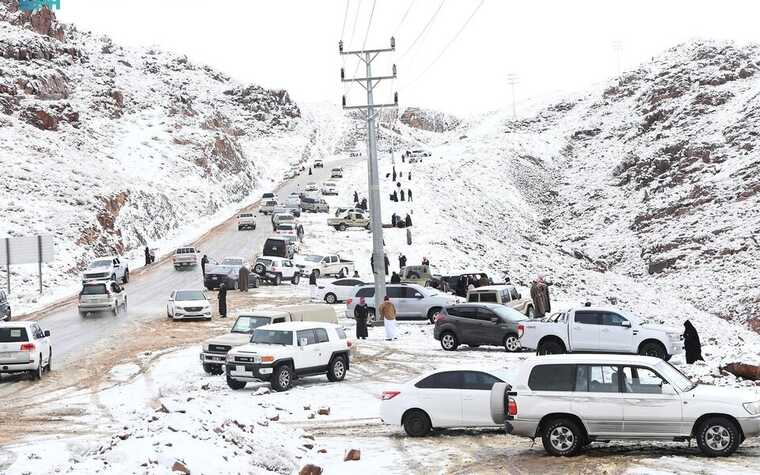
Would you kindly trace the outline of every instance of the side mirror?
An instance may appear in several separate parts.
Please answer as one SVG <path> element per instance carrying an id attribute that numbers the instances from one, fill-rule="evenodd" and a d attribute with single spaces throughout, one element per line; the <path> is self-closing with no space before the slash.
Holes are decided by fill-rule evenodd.
<path id="1" fill-rule="evenodd" d="M 521 293 L 518 293 L 517 295 L 517 299 L 522 299 L 522 297 Z"/>
<path id="2" fill-rule="evenodd" d="M 621 325 L 622 327 L 631 328 L 631 322 L 626 320 L 621 323 Z"/>
<path id="3" fill-rule="evenodd" d="M 45 330 L 44 332 L 44 336 L 46 337 L 50 337 L 51 333 L 50 330 Z"/>
<path id="4" fill-rule="evenodd" d="M 491 317 L 490 319 L 491 323 L 495 323 L 494 324 L 498 323 L 498 318 L 496 317 Z"/>
<path id="5" fill-rule="evenodd" d="M 676 395 L 676 393 L 672 385 L 666 383 L 664 384 L 663 384 L 661 388 L 662 390 L 662 394 L 669 395 Z"/>
<path id="6" fill-rule="evenodd" d="M 304 337 L 299 340 L 299 345 L 300 347 L 304 347 L 308 345 L 308 339 L 305 337 Z"/>

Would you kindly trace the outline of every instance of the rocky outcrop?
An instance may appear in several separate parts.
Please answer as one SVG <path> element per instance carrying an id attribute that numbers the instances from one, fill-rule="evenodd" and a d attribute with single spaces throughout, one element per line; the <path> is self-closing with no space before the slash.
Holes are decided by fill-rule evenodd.
<path id="1" fill-rule="evenodd" d="M 461 121 L 457 118 L 451 115 L 435 111 L 417 108 L 406 108 L 399 118 L 400 122 L 410 127 L 422 130 L 441 133 L 453 130 L 460 125 Z"/>

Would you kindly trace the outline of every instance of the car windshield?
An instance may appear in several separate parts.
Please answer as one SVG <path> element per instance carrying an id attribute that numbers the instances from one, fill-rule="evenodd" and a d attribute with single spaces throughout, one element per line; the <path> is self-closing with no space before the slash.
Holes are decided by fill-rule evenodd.
<path id="1" fill-rule="evenodd" d="M 285 230 L 287 231 L 295 229 L 293 228 L 295 227 L 291 224 L 281 224 L 277 227 L 281 230 Z"/>
<path id="2" fill-rule="evenodd" d="M 265 206 L 268 206 L 273 207 L 277 205 L 277 201 L 267 201 L 265 204 Z"/>
<path id="3" fill-rule="evenodd" d="M 96 295 L 107 294 L 106 284 L 97 284 L 95 285 L 85 285 L 82 290 L 81 295 Z"/>
<path id="4" fill-rule="evenodd" d="M 270 317 L 262 316 L 252 316 L 247 315 L 243 316 L 239 316 L 234 325 L 231 331 L 233 333 L 242 333 L 251 334 L 257 328 L 271 323 Z"/>
<path id="5" fill-rule="evenodd" d="M 505 306 L 495 306 L 491 308 L 496 314 L 505 319 L 509 321 L 514 322 L 520 321 L 529 319 L 528 317 L 516 310 Z"/>
<path id="6" fill-rule="evenodd" d="M 202 291 L 198 290 L 185 290 L 181 291 L 177 291 L 175 295 L 175 301 L 189 301 L 206 300 L 206 298 Z"/>
<path id="7" fill-rule="evenodd" d="M 664 361 L 660 361 L 655 365 L 655 369 L 680 391 L 683 392 L 689 391 L 695 387 L 696 387 L 696 383 L 694 383 L 686 376 L 676 368 L 669 363 Z"/>
<path id="8" fill-rule="evenodd" d="M 238 266 L 242 266 L 243 264 L 243 259 L 241 258 L 226 258 L 222 261 L 222 265 Z"/>
<path id="9" fill-rule="evenodd" d="M 308 262 L 321 262 L 322 258 L 322 256 L 318 255 L 308 255 L 304 257 L 304 260 Z"/>
<path id="10" fill-rule="evenodd" d="M 292 215 L 288 214 L 282 214 L 284 215 L 279 215 L 277 219 L 281 222 L 290 221 L 294 221 L 294 217 Z"/>
<path id="11" fill-rule="evenodd" d="M 0 343 L 5 343 L 24 342 L 28 341 L 27 333 L 25 328 L 21 327 L 5 327 L 0 329 Z"/>
<path id="12" fill-rule="evenodd" d="M 112 261 L 109 259 L 106 259 L 102 260 L 97 260 L 92 262 L 89 266 L 90 269 L 105 267 L 109 267 L 112 265 Z"/>
<path id="13" fill-rule="evenodd" d="M 182 254 L 195 253 L 195 249 L 193 248 L 180 248 L 175 252 L 178 254 Z"/>
<path id="14" fill-rule="evenodd" d="M 251 340 L 252 343 L 262 344 L 285 345 L 293 345 L 293 332 L 289 331 L 269 330 L 256 329 Z"/>

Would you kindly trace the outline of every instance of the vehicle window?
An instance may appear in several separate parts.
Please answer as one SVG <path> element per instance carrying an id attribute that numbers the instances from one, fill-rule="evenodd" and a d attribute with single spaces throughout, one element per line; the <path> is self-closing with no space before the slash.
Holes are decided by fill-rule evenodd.
<path id="1" fill-rule="evenodd" d="M 407 290 L 407 289 L 400 287 L 392 287 L 388 286 L 386 290 L 386 294 L 387 294 L 389 298 L 394 299 L 404 298 L 405 296 L 405 292 L 403 291 Z"/>
<path id="2" fill-rule="evenodd" d="M 317 343 L 317 339 L 315 333 L 313 329 L 309 329 L 305 330 L 301 330 L 297 332 L 297 341 L 300 346 L 301 339 L 306 338 L 307 340 L 307 345 L 312 345 Z"/>
<path id="3" fill-rule="evenodd" d="M 292 262 L 288 260 L 283 260 L 282 263 L 284 267 L 293 267 L 293 266 Z"/>
<path id="4" fill-rule="evenodd" d="M 336 256 L 331 256 L 330 258 L 332 263 L 337 263 L 338 261 L 338 257 Z"/>
<path id="5" fill-rule="evenodd" d="M 266 266 L 270 266 L 272 264 L 272 260 L 268 259 L 257 258 L 257 263 L 261 263 Z"/>
<path id="6" fill-rule="evenodd" d="M 202 291 L 198 290 L 192 290 L 190 291 L 177 291 L 175 295 L 175 300 L 182 301 L 206 300 L 206 298 Z"/>
<path id="7" fill-rule="evenodd" d="M 495 292 L 482 292 L 484 293 L 479 293 L 480 297 L 480 302 L 483 303 L 497 303 L 498 301 L 497 296 Z"/>
<path id="8" fill-rule="evenodd" d="M 342 328 L 336 328 L 336 331 L 340 339 L 347 339 L 347 335 L 344 329 Z"/>
<path id="9" fill-rule="evenodd" d="M 107 294 L 106 284 L 97 284 L 95 285 L 85 285 L 82 290 L 81 295 L 100 295 Z"/>
<path id="10" fill-rule="evenodd" d="M 475 302 L 475 303 L 479 302 L 479 294 L 473 292 L 468 295 L 468 302 Z"/>
<path id="11" fill-rule="evenodd" d="M 504 381 L 492 375 L 486 373 L 475 371 L 463 371 L 462 374 L 463 381 L 462 385 L 462 389 L 468 390 L 485 390 L 490 391 L 495 383 Z"/>
<path id="12" fill-rule="evenodd" d="M 434 374 L 427 377 L 415 384 L 415 387 L 423 389 L 461 389 L 462 385 L 462 371 L 448 371 Z"/>
<path id="13" fill-rule="evenodd" d="M 516 300 L 520 298 L 520 296 L 516 288 L 512 287 L 510 290 L 510 295 L 512 300 Z"/>
<path id="14" fill-rule="evenodd" d="M 577 311 L 575 314 L 575 323 L 594 325 L 602 325 L 602 318 L 601 314 L 597 312 L 585 311 Z"/>
<path id="15" fill-rule="evenodd" d="M 603 318 L 603 325 L 614 326 L 622 326 L 624 321 L 625 322 L 629 321 L 627 319 L 617 314 L 613 313 L 608 313 L 606 312 L 602 314 Z"/>
<path id="16" fill-rule="evenodd" d="M 374 287 L 365 287 L 367 288 L 362 288 L 357 292 L 356 297 L 358 298 L 363 297 L 367 298 L 368 297 L 374 297 Z"/>
<path id="17" fill-rule="evenodd" d="M 619 371 L 619 367 L 615 366 L 593 365 L 579 365 L 576 372 L 576 379 L 575 390 L 583 392 L 619 392 L 619 381 L 623 374 Z"/>
<path id="18" fill-rule="evenodd" d="M 459 317 L 460 315 L 459 308 L 457 307 L 445 307 L 444 309 L 445 313 L 451 316 Z"/>
<path id="19" fill-rule="evenodd" d="M 539 391 L 573 391 L 575 384 L 575 377 L 576 369 L 575 365 L 568 364 L 564 365 L 557 364 L 555 365 L 538 365 L 533 368 L 529 377 L 528 385 L 532 390 Z"/>
<path id="20" fill-rule="evenodd" d="M 267 330 L 259 329 L 255 329 L 251 341 L 252 343 L 284 345 L 293 345 L 293 331 Z"/>
<path id="21" fill-rule="evenodd" d="M 0 343 L 5 343 L 24 342 L 28 341 L 28 337 L 27 333 L 26 328 L 20 327 L 5 327 L 0 329 Z"/>
<path id="22" fill-rule="evenodd" d="M 316 338 L 318 343 L 324 343 L 329 341 L 328 335 L 326 330 L 322 328 L 316 328 L 318 329 L 314 329 L 315 335 L 316 333 Z"/>
<path id="23" fill-rule="evenodd" d="M 517 322 L 529 319 L 527 316 L 512 308 L 504 306 L 500 306 L 490 309 L 504 320 L 512 322 Z"/>
<path id="24" fill-rule="evenodd" d="M 285 322 L 285 318 L 281 318 L 283 317 L 279 318 L 275 318 L 273 321 L 273 323 L 283 323 Z"/>
<path id="25" fill-rule="evenodd" d="M 490 322 L 492 318 L 497 318 L 497 323 L 499 319 L 495 313 L 489 309 L 482 307 L 478 309 L 477 314 L 477 319 L 483 321 Z"/>
<path id="26" fill-rule="evenodd" d="M 33 327 L 33 332 L 36 339 L 41 339 L 45 337 L 44 334 L 44 333 L 39 326 L 35 324 Z"/>
<path id="27" fill-rule="evenodd" d="M 477 315 L 478 309 L 476 306 L 462 306 L 458 308 L 459 317 L 471 319 L 477 319 Z"/>
<path id="28" fill-rule="evenodd" d="M 110 260 L 105 259 L 103 260 L 97 260 L 90 263 L 89 268 L 108 267 L 110 267 L 112 264 Z"/>
<path id="29" fill-rule="evenodd" d="M 270 317 L 262 316 L 239 316 L 236 321 L 231 331 L 234 333 L 246 333 L 248 334 L 253 333 L 254 329 L 266 325 L 270 323 Z M 284 319 L 280 320 L 284 322 Z M 278 323 L 276 320 L 274 323 Z"/>
<path id="30" fill-rule="evenodd" d="M 511 301 L 510 295 L 508 289 L 504 289 L 501 291 L 501 295 L 502 303 L 506 303 L 510 301 Z"/>
<path id="31" fill-rule="evenodd" d="M 413 288 L 407 287 L 402 287 L 398 289 L 401 291 L 401 296 L 404 298 L 419 298 L 416 296 L 420 295 L 418 291 Z"/>
<path id="32" fill-rule="evenodd" d="M 625 377 L 624 392 L 631 393 L 662 394 L 662 384 L 669 384 L 654 371 L 648 368 L 638 367 L 626 367 L 622 370 Z"/>

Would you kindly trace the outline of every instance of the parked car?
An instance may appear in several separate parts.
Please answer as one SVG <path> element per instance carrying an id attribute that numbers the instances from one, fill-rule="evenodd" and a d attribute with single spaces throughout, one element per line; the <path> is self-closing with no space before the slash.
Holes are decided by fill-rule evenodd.
<path id="1" fill-rule="evenodd" d="M 0 290 L 0 321 L 10 321 L 12 317 L 11 306 L 8 299 L 7 295 L 4 291 Z"/>
<path id="2" fill-rule="evenodd" d="M 329 207 L 325 200 L 320 198 L 315 198 L 306 196 L 301 199 L 301 207 L 303 211 L 308 212 L 316 213 L 321 212 L 329 213 Z"/>
<path id="3" fill-rule="evenodd" d="M 648 324 L 637 317 L 620 309 L 584 306 L 564 312 L 554 321 L 527 321 L 520 324 L 520 341 L 523 348 L 534 350 L 539 354 L 571 353 L 580 351 L 585 352 L 631 353 L 667 359 L 683 351 L 683 336 L 679 328 Z"/>
<path id="4" fill-rule="evenodd" d="M 274 285 L 280 285 L 283 280 L 288 280 L 294 285 L 298 285 L 300 278 L 300 271 L 290 259 L 270 256 L 258 257 L 253 268 L 254 271 L 261 279 Z"/>
<path id="5" fill-rule="evenodd" d="M 211 305 L 205 293 L 201 290 L 176 290 L 171 293 L 167 305 L 167 317 L 174 320 L 185 319 L 204 319 L 211 320 L 212 316 Z"/>
<path id="6" fill-rule="evenodd" d="M 207 264 L 204 279 L 204 285 L 206 289 L 211 290 L 218 289 L 221 283 L 225 283 L 228 289 L 239 289 L 239 276 L 240 268 L 245 264 L 245 260 L 241 257 L 227 257 L 217 264 Z M 259 282 L 256 275 L 252 274 L 249 277 L 248 289 L 258 288 Z"/>
<path id="7" fill-rule="evenodd" d="M 276 193 L 272 192 L 267 192 L 262 194 L 262 196 L 261 200 L 264 201 L 272 200 L 276 201 L 278 200 L 278 196 Z"/>
<path id="8" fill-rule="evenodd" d="M 238 230 L 249 229 L 256 230 L 256 219 L 255 214 L 249 212 L 245 212 L 238 215 Z"/>
<path id="9" fill-rule="evenodd" d="M 127 298 L 126 291 L 117 283 L 113 281 L 98 281 L 84 284 L 78 298 L 78 309 L 80 316 L 85 316 L 87 313 L 107 311 L 116 316 L 121 309 L 126 309 L 127 303 Z"/>
<path id="10" fill-rule="evenodd" d="M 175 270 L 185 267 L 193 267 L 199 265 L 199 250 L 192 246 L 187 246 L 176 249 L 172 259 Z"/>
<path id="11" fill-rule="evenodd" d="M 334 218 L 328 218 L 327 225 L 333 227 L 339 231 L 344 231 L 350 228 L 360 228 L 370 230 L 370 219 L 362 213 L 352 212 L 354 213 L 348 213 L 340 217 Z"/>
<path id="12" fill-rule="evenodd" d="M 504 347 L 507 352 L 515 352 L 520 350 L 520 341 L 518 335 L 518 324 L 525 321 L 528 317 L 511 308 L 498 304 L 484 303 L 480 304 L 464 303 L 451 306 L 444 307 L 435 318 L 434 338 L 440 341 L 441 346 L 444 350 L 453 351 L 457 349 L 459 345 L 466 344 L 471 347 L 475 347 L 483 345 Z"/>
<path id="13" fill-rule="evenodd" d="M 278 202 L 275 200 L 265 200 L 259 209 L 259 213 L 266 215 L 272 213 L 274 209 L 278 206 Z"/>
<path id="14" fill-rule="evenodd" d="M 52 349 L 49 330 L 42 330 L 39 324 L 33 321 L 20 321 L 16 322 L 0 322 L 0 373 L 16 373 L 25 372 L 30 374 L 37 380 L 41 379 L 45 370 L 50 371 L 52 367 Z"/>
<path id="15" fill-rule="evenodd" d="M 290 214 L 295 217 L 300 217 L 301 213 L 300 205 L 296 207 L 289 206 L 285 204 L 279 204 L 272 209 L 271 215 L 272 217 L 276 214 Z M 300 198 L 299 201 L 300 204 Z"/>
<path id="16" fill-rule="evenodd" d="M 432 156 L 432 153 L 422 150 L 414 150 L 410 152 L 410 153 L 407 159 L 409 163 L 414 163 L 421 162 L 423 158 L 430 157 Z"/>
<path id="17" fill-rule="evenodd" d="M 287 212 L 283 211 L 281 212 L 273 213 L 272 218 L 272 225 L 274 226 L 275 230 L 279 224 L 290 223 L 295 223 L 295 216 Z"/>
<path id="18" fill-rule="evenodd" d="M 430 265 L 409 265 L 400 269 L 400 276 L 401 282 L 418 284 L 424 286 L 429 286 L 430 282 L 435 278 Z"/>
<path id="19" fill-rule="evenodd" d="M 321 190 L 321 194 L 324 195 L 338 195 L 337 187 L 335 183 L 330 182 L 326 182 L 322 184 Z"/>
<path id="20" fill-rule="evenodd" d="M 111 257 L 98 258 L 90 263 L 82 275 L 82 283 L 85 283 L 97 281 L 110 280 L 126 283 L 129 281 L 129 268 L 127 263 L 118 256 L 109 256 Z"/>
<path id="21" fill-rule="evenodd" d="M 334 167 L 331 171 L 331 178 L 342 178 L 343 176 L 343 169 L 339 167 L 335 168 Z"/>
<path id="22" fill-rule="evenodd" d="M 507 433 L 532 439 L 541 438 L 545 451 L 554 456 L 573 456 L 591 442 L 623 439 L 690 441 L 694 438 L 703 454 L 711 457 L 731 455 L 744 440 L 760 435 L 760 395 L 753 391 L 693 383 L 676 368 L 659 358 L 630 355 L 579 355 L 534 356 L 520 365 L 517 375 L 509 384 L 498 383 L 492 388 L 490 402 L 492 419 L 505 427 Z"/>
<path id="23" fill-rule="evenodd" d="M 395 306 L 398 318 L 426 319 L 432 324 L 436 314 L 441 311 L 444 307 L 458 303 L 456 298 L 448 294 L 444 294 L 432 288 L 427 288 L 414 284 L 405 284 L 390 284 L 386 286 L 386 294 Z M 353 318 L 355 307 L 358 303 L 360 298 L 364 296 L 368 309 L 368 324 L 372 325 L 375 320 L 375 313 L 376 305 L 374 299 L 374 285 L 367 285 L 356 288 L 355 294 L 346 301 L 347 309 L 346 316 Z"/>
<path id="24" fill-rule="evenodd" d="M 468 291 L 467 298 L 467 302 L 478 303 L 496 303 L 510 307 L 533 319 L 535 315 L 533 304 L 531 299 L 523 298 L 514 285 L 494 285 L 479 287 Z"/>
<path id="25" fill-rule="evenodd" d="M 298 237 L 295 223 L 282 223 L 277 225 L 275 229 L 275 235 L 282 236 L 293 237 L 297 238 Z"/>
<path id="26" fill-rule="evenodd" d="M 290 259 L 295 255 L 296 246 L 288 239 L 282 236 L 274 236 L 267 239 L 264 244 L 263 253 L 263 257 L 278 257 Z"/>
<path id="27" fill-rule="evenodd" d="M 515 371 L 504 368 L 485 368 L 481 365 L 454 368 L 447 370 L 437 370 L 425 373 L 401 385 L 392 386 L 381 394 L 380 417 L 384 424 L 395 426 L 402 426 L 409 436 L 416 437 L 428 435 L 433 428 L 476 427 L 490 427 L 502 425 L 493 421 L 491 417 L 490 404 L 491 391 L 494 384 L 509 381 L 514 378 Z"/>
<path id="28" fill-rule="evenodd" d="M 315 194 L 319 193 L 319 188 L 316 182 L 310 182 L 305 185 L 304 192 L 303 192 L 300 197 L 303 198 L 303 196 L 310 194 L 310 193 Z"/>
<path id="29" fill-rule="evenodd" d="M 206 341 L 203 345 L 203 349 L 200 358 L 204 371 L 210 374 L 223 374 L 227 353 L 233 348 L 248 343 L 255 329 L 265 325 L 295 321 L 304 321 L 321 322 L 337 324 L 337 316 L 332 308 L 319 305 L 289 305 L 266 310 L 244 311 L 240 312 L 229 334 L 218 336 Z"/>
<path id="30" fill-rule="evenodd" d="M 325 374 L 331 382 L 342 381 L 350 367 L 350 352 L 351 344 L 342 328 L 330 323 L 299 322 L 291 322 L 263 326 L 255 329 L 251 343 L 233 349 L 228 353 L 226 365 L 227 385 L 234 390 L 245 388 L 246 382 L 269 381 L 274 391 L 285 391 L 291 388 L 295 379 L 305 376 Z"/>
<path id="31" fill-rule="evenodd" d="M 334 215 L 335 217 L 339 217 L 348 213 L 358 213 L 366 215 L 367 213 L 368 212 L 360 208 L 352 207 L 336 207 Z"/>
<path id="32" fill-rule="evenodd" d="M 313 254 L 309 255 L 298 255 L 294 261 L 304 275 L 309 275 L 315 269 L 317 278 L 332 275 L 343 278 L 354 274 L 354 261 L 343 259 L 338 254 L 318 255 Z"/>
<path id="33" fill-rule="evenodd" d="M 353 296 L 355 287 L 366 285 L 368 284 L 358 279 L 348 278 L 342 278 L 329 283 L 322 283 L 317 286 L 317 294 L 319 299 L 324 301 L 328 304 L 333 304 L 341 302 L 344 302 Z"/>
<path id="34" fill-rule="evenodd" d="M 324 162 L 320 159 L 318 159 L 314 161 L 314 163 L 313 167 L 316 168 L 323 168 L 324 166 Z"/>

